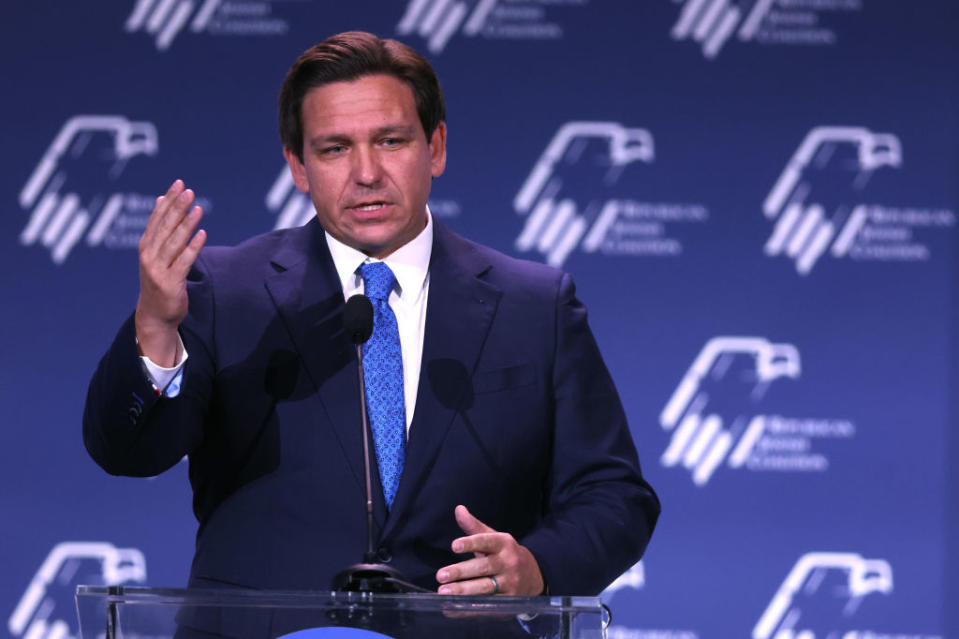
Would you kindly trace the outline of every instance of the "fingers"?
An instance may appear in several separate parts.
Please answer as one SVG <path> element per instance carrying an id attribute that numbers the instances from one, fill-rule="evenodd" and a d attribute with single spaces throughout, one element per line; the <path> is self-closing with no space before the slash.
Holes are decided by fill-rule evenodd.
<path id="1" fill-rule="evenodd" d="M 489 576 L 498 572 L 498 553 L 512 537 L 507 534 L 497 532 L 472 515 L 464 505 L 458 505 L 453 512 L 458 525 L 468 536 L 455 539 L 450 546 L 455 553 L 474 553 L 475 557 L 443 568 L 437 572 L 436 579 L 441 585 L 438 590 L 439 594 L 464 595 L 494 594 L 496 590 Z"/>
<path id="2" fill-rule="evenodd" d="M 159 211 L 158 228 L 158 235 L 161 237 L 168 235 L 178 225 L 193 202 L 195 195 L 192 189 L 185 189 L 181 180 L 177 180 L 173 186 L 179 185 L 176 193 L 165 196 L 165 200 L 163 204 L 163 210 Z"/>
<path id="3" fill-rule="evenodd" d="M 462 505 L 458 505 L 454 510 L 454 515 L 458 525 L 468 535 L 483 533 L 495 532 L 494 529 L 488 526 L 472 515 L 466 507 Z M 454 552 L 467 552 L 465 551 L 458 551 L 454 548 Z"/>
<path id="4" fill-rule="evenodd" d="M 156 205 L 149 219 L 143 236 L 148 242 L 160 236 L 164 235 L 163 229 L 170 226 L 171 212 L 179 197 L 184 193 L 185 187 L 182 180 L 176 179 L 165 194 L 157 198 Z"/>
<path id="5" fill-rule="evenodd" d="M 489 576 L 483 576 L 483 577 L 441 586 L 438 591 L 438 594 L 447 595 L 488 595 L 499 594 L 498 590 Z"/>
<path id="6" fill-rule="evenodd" d="M 471 579 L 492 574 L 496 571 L 490 558 L 484 556 L 463 561 L 443 568 L 438 571 L 436 576 L 438 583 L 443 584 L 464 580 Z"/>
<path id="7" fill-rule="evenodd" d="M 495 594 L 518 595 L 537 595 L 543 591 L 543 579 L 537 563 L 532 554 L 509 533 L 496 531 L 472 515 L 465 506 L 458 505 L 454 512 L 457 523 L 467 535 L 453 540 L 451 547 L 455 553 L 473 553 L 476 557 L 444 567 L 437 571 L 436 578 L 439 584 L 438 593 L 446 595 L 488 595 Z"/>
<path id="8" fill-rule="evenodd" d="M 504 546 L 501 552 L 481 556 L 441 568 L 435 576 L 439 585 L 438 594 L 523 594 L 522 585 L 528 581 L 527 576 L 530 566 L 523 563 L 519 545 L 513 542 L 514 547 Z M 493 587 L 492 576 L 497 580 L 497 586 Z M 542 587 L 528 594 L 536 594 L 542 590 Z M 512 537 L 504 533 L 504 537 L 512 542 Z"/>
<path id="9" fill-rule="evenodd" d="M 195 260 L 196 255 L 205 242 L 205 236 L 191 239 L 203 215 L 203 210 L 199 206 L 189 207 L 194 203 L 195 195 L 191 189 L 186 189 L 182 181 L 178 179 L 173 183 L 165 194 L 157 198 L 157 203 L 149 219 L 139 245 L 141 261 L 151 268 L 167 269 L 175 265 L 178 275 L 184 275 Z"/>
<path id="10" fill-rule="evenodd" d="M 163 212 L 158 222 L 157 230 L 152 247 L 156 258 L 162 266 L 169 266 L 184 248 L 192 232 L 202 215 L 198 207 L 187 213 L 188 208 L 193 203 L 194 195 L 192 190 L 186 189 L 176 197 Z"/>
<path id="11" fill-rule="evenodd" d="M 169 266 L 185 247 L 202 214 L 198 207 L 186 214 L 196 197 L 192 189 L 185 189 L 182 180 L 176 180 L 164 196 L 159 197 L 140 242 L 140 251 L 148 260 L 159 262 L 161 266 Z"/>
<path id="12" fill-rule="evenodd" d="M 488 532 L 455 539 L 452 543 L 452 548 L 455 553 L 467 553 L 492 554 L 500 551 L 513 538 L 506 533 Z"/>
<path id="13" fill-rule="evenodd" d="M 196 206 L 187 215 L 181 218 L 179 223 L 172 229 L 166 240 L 160 248 L 157 256 L 161 265 L 173 266 L 176 261 L 182 256 L 197 226 L 202 218 L 203 213 L 201 208 Z M 188 270 L 193 260 L 186 265 Z"/>
<path id="14" fill-rule="evenodd" d="M 189 271 L 206 241 L 207 236 L 205 231 L 200 229 L 193 237 L 189 243 L 174 261 L 171 267 L 184 277 Z"/>
<path id="15" fill-rule="evenodd" d="M 186 288 L 186 277 L 207 239 L 206 232 L 197 229 L 204 213 L 198 205 L 191 208 L 195 198 L 194 191 L 185 188 L 184 181 L 177 179 L 165 194 L 159 197 L 139 243 L 140 279 L 140 294 L 137 305 L 136 318 L 137 335 L 145 354 L 158 361 L 143 345 L 160 344 L 150 352 L 157 352 L 165 359 L 170 349 L 166 348 L 175 337 L 176 328 L 188 312 L 188 296 Z M 160 338 L 150 339 L 157 334 Z"/>

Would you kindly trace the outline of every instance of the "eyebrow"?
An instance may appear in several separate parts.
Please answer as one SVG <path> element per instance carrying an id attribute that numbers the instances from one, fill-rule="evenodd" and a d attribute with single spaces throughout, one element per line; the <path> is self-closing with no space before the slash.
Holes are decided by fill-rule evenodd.
<path id="1" fill-rule="evenodd" d="M 370 136 L 374 139 L 391 135 L 401 135 L 405 137 L 412 137 L 415 127 L 411 125 L 387 125 L 373 130 Z M 310 146 L 313 148 L 322 147 L 329 144 L 347 143 L 352 142 L 353 138 L 349 135 L 338 133 L 334 133 L 326 135 L 318 135 L 310 140 Z"/>

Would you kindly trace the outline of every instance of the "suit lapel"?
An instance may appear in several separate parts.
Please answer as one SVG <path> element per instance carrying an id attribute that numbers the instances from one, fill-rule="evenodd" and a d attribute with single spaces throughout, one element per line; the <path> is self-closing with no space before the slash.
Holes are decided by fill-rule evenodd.
<path id="1" fill-rule="evenodd" d="M 403 519 L 405 511 L 413 501 L 435 460 L 455 415 L 472 401 L 470 381 L 494 317 L 501 292 L 477 277 L 489 269 L 489 264 L 470 243 L 454 235 L 434 220 L 434 240 L 430 263 L 430 280 L 420 377 L 413 421 L 410 428 L 406 461 L 398 492 L 383 532 L 384 537 Z"/>
<path id="2" fill-rule="evenodd" d="M 343 293 L 322 229 L 315 219 L 303 227 L 290 232 L 284 244 L 270 260 L 276 272 L 266 278 L 265 285 L 297 349 L 305 370 L 317 392 L 318 414 L 325 417 L 340 446 L 359 488 L 356 499 L 361 500 L 364 483 L 356 354 L 353 346 L 348 340 L 342 325 Z M 374 509 L 378 524 L 382 527 L 386 512 L 382 491 L 374 489 Z M 344 487 L 328 487 L 338 491 Z"/>

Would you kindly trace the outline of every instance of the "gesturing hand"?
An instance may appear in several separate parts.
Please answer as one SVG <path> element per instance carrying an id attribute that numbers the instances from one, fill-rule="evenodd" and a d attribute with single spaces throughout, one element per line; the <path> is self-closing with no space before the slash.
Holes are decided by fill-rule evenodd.
<path id="1" fill-rule="evenodd" d="M 544 591 L 543 578 L 537 562 L 530 551 L 515 540 L 509 533 L 497 532 L 473 516 L 465 506 L 459 505 L 454 512 L 457 523 L 467 536 L 455 539 L 452 543 L 452 550 L 457 553 L 474 553 L 474 558 L 441 568 L 435 577 L 441 585 L 438 590 L 439 594 L 455 594 L 478 595 L 500 594 L 522 596 L 538 596 Z"/>
<path id="2" fill-rule="evenodd" d="M 139 253 L 140 291 L 135 314 L 135 328 L 141 352 L 158 365 L 169 367 L 176 365 L 178 339 L 177 328 L 188 312 L 188 298 L 186 288 L 186 277 L 206 239 L 206 231 L 200 230 L 193 234 L 202 216 L 202 209 L 197 206 L 187 212 L 194 200 L 194 191 L 185 188 L 182 180 L 175 180 L 165 195 L 159 197 L 138 245 Z"/>

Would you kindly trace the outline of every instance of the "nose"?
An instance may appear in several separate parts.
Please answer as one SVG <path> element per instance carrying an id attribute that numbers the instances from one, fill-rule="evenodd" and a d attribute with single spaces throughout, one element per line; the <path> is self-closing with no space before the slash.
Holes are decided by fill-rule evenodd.
<path id="1" fill-rule="evenodd" d="M 353 161 L 352 170 L 355 183 L 365 186 L 376 186 L 382 178 L 382 166 L 376 151 L 369 147 L 361 145 L 357 147 L 353 155 Z"/>

